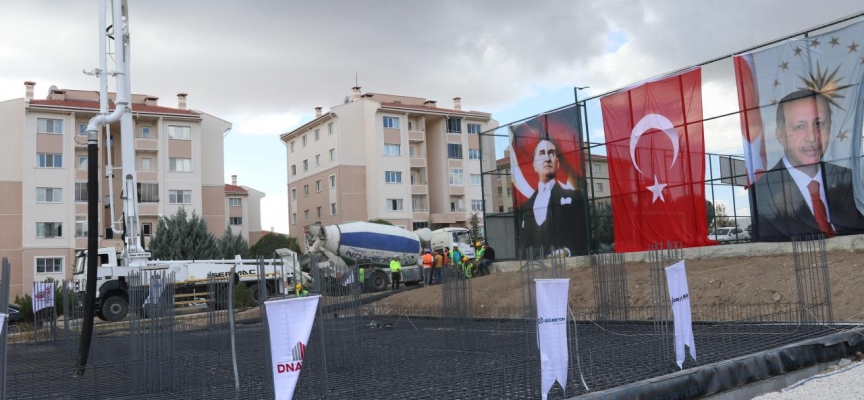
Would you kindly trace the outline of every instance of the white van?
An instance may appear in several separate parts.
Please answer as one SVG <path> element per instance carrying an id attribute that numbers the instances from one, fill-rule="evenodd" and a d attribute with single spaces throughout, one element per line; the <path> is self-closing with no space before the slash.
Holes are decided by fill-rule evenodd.
<path id="1" fill-rule="evenodd" d="M 459 227 L 448 227 L 432 231 L 431 248 L 433 252 L 439 249 L 458 247 L 464 256 L 468 256 L 472 260 L 475 256 L 474 240 L 467 228 Z"/>

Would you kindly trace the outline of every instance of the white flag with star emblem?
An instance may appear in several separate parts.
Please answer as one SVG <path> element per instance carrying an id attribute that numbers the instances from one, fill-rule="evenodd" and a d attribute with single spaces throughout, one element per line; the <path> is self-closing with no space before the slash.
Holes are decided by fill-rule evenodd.
<path id="1" fill-rule="evenodd" d="M 791 236 L 821 232 L 830 237 L 836 234 L 864 232 L 864 183 L 861 172 L 863 103 L 862 84 L 864 77 L 864 21 L 860 20 L 843 28 L 821 34 L 788 40 L 767 49 L 735 56 L 735 65 L 745 156 L 754 200 L 755 231 L 760 240 L 787 240 Z M 807 189 L 811 181 L 819 183 L 811 190 Z"/>

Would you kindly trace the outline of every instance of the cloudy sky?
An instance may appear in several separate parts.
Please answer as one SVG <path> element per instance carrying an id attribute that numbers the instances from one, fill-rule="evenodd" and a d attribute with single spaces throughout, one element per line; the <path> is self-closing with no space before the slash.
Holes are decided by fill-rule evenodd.
<path id="1" fill-rule="evenodd" d="M 176 106 L 176 93 L 187 92 L 189 106 L 233 122 L 234 128 L 226 139 L 226 183 L 236 173 L 241 184 L 265 191 L 262 227 L 288 232 L 285 152 L 278 135 L 312 119 L 315 106 L 338 106 L 354 85 L 356 73 L 364 91 L 410 95 L 437 100 L 440 106 L 450 107 L 452 97 L 462 97 L 463 108 L 490 112 L 502 125 L 573 101 L 572 86 L 589 86 L 584 96 L 602 93 L 647 78 L 724 55 L 863 11 L 860 0 L 805 1 L 801 0 L 738 0 L 668 1 L 648 0 L 514 1 L 312 1 L 130 0 L 133 92 L 158 96 L 161 105 Z M 24 80 L 37 81 L 36 97 L 45 97 L 50 85 L 71 89 L 97 89 L 97 80 L 80 72 L 98 66 L 97 1 L 0 0 L 0 100 L 22 97 Z M 705 139 L 710 151 L 730 152 L 729 138 L 741 141 L 734 122 L 718 123 L 716 136 Z M 735 104 L 734 88 L 719 82 L 714 95 L 708 86 L 704 96 L 716 96 L 718 104 Z M 713 112 L 706 98 L 706 114 Z"/>

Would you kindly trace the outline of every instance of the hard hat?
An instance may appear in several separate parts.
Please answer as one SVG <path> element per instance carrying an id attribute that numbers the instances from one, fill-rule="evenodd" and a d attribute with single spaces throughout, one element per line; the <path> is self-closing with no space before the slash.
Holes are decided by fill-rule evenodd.
<path id="1" fill-rule="evenodd" d="M 466 256 L 463 256 L 462 261 L 465 262 L 463 261 L 467 261 L 470 259 Z"/>
<path id="2" fill-rule="evenodd" d="M 475 247 L 477 247 L 481 246 L 481 242 L 479 241 L 478 240 L 475 244 Z"/>

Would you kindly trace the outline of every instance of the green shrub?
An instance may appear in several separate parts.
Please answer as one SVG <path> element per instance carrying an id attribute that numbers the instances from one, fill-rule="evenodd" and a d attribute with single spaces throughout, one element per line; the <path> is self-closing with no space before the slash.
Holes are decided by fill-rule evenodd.
<path id="1" fill-rule="evenodd" d="M 235 287 L 234 294 L 234 301 L 235 309 L 242 309 L 250 307 L 253 305 L 252 292 L 246 285 L 245 283 L 241 282 Z"/>

